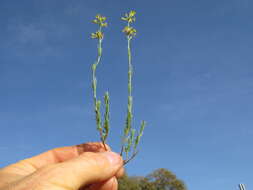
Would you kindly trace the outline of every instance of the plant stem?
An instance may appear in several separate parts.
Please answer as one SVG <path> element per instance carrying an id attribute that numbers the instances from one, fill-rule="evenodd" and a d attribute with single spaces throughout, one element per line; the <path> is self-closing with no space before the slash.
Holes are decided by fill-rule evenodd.
<path id="1" fill-rule="evenodd" d="M 122 145 L 121 147 L 120 156 L 124 155 L 123 154 L 124 146 Z"/>
<path id="2" fill-rule="evenodd" d="M 138 151 L 137 151 L 135 152 L 134 152 L 130 158 L 123 161 L 123 165 L 125 165 L 133 159 L 138 153 Z"/>
<path id="3" fill-rule="evenodd" d="M 98 65 L 100 62 L 102 54 L 102 39 L 99 39 L 98 44 L 98 56 L 96 61 L 92 66 L 92 83 L 93 95 L 95 111 L 96 121 L 97 126 L 97 130 L 98 130 L 100 134 L 100 138 L 102 142 L 105 149 L 106 151 L 107 149 L 105 143 L 105 139 L 103 137 L 103 131 L 101 121 L 101 116 L 100 109 L 101 101 L 97 99 L 97 84 L 96 73 L 96 69 Z M 101 32 L 102 27 L 100 25 L 99 31 Z"/>

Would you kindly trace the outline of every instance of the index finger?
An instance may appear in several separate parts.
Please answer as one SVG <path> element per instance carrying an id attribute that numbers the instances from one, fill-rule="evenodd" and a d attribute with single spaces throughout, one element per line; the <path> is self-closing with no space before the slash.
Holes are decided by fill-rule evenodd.
<path id="1" fill-rule="evenodd" d="M 98 142 L 88 142 L 90 143 L 86 143 L 78 145 L 62 147 L 56 148 L 40 154 L 36 156 L 22 160 L 16 163 L 3 168 L 3 170 L 8 170 L 8 172 L 15 172 L 16 174 L 25 175 L 29 173 L 33 172 L 42 167 L 47 165 L 54 164 L 66 161 L 74 158 L 79 156 L 80 155 L 85 152 L 104 152 L 105 150 L 104 146 L 102 143 Z M 110 151 L 110 147 L 106 144 L 106 149 Z"/>

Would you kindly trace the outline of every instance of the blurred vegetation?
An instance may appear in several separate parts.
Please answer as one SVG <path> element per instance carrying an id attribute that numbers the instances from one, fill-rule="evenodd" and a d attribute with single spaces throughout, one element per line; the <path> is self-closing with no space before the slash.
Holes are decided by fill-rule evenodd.
<path id="1" fill-rule="evenodd" d="M 119 181 L 119 190 L 187 190 L 186 186 L 183 181 L 177 178 L 175 174 L 168 170 L 163 168 L 161 168 L 154 171 L 150 174 L 144 177 L 131 177 L 127 175 L 123 176 Z"/>

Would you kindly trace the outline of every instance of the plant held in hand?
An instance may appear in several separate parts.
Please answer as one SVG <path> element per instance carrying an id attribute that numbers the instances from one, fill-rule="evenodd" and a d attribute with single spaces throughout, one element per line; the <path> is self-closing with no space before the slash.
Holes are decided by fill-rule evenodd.
<path id="1" fill-rule="evenodd" d="M 132 127 L 133 111 L 132 82 L 133 68 L 132 64 L 131 45 L 131 41 L 138 31 L 130 25 L 136 20 L 135 14 L 136 16 L 136 11 L 131 11 L 125 14 L 121 19 L 127 22 L 127 24 L 122 31 L 126 35 L 127 39 L 128 64 L 128 98 L 127 113 L 125 125 L 123 133 L 121 150 L 120 155 L 125 157 L 124 163 L 126 164 L 137 155 L 138 151 L 137 148 L 144 130 L 146 122 L 142 120 L 140 129 L 136 135 L 136 130 Z M 105 109 L 104 118 L 104 122 L 102 126 L 101 111 L 100 113 L 101 101 L 97 97 L 96 89 L 97 89 L 96 69 L 100 62 L 102 54 L 102 42 L 104 35 L 102 29 L 108 25 L 105 21 L 107 18 L 98 14 L 93 21 L 93 23 L 97 24 L 99 28 L 96 32 L 91 34 L 91 37 L 98 40 L 98 54 L 96 62 L 92 66 L 92 86 L 96 120 L 97 129 L 99 132 L 101 141 L 104 145 L 105 149 L 106 149 L 105 143 L 108 136 L 110 127 L 109 124 L 109 94 L 110 93 L 106 92 L 104 98 Z"/>
<path id="2" fill-rule="evenodd" d="M 91 34 L 91 38 L 96 39 L 98 40 L 98 44 L 97 48 L 98 54 L 96 62 L 92 65 L 92 81 L 93 97 L 94 101 L 95 113 L 97 129 L 98 130 L 100 135 L 100 139 L 104 146 L 104 147 L 106 151 L 106 145 L 105 145 L 107 137 L 108 137 L 109 129 L 109 94 L 110 93 L 106 92 L 104 98 L 105 108 L 104 123 L 102 127 L 102 121 L 100 109 L 101 105 L 101 101 L 97 98 L 97 87 L 96 70 L 101 60 L 102 54 L 102 43 L 104 35 L 102 29 L 103 27 L 107 27 L 107 23 L 105 22 L 106 18 L 98 14 L 94 20 L 93 19 L 93 23 L 97 24 L 99 28 L 96 32 Z"/>
<path id="3" fill-rule="evenodd" d="M 133 11 L 129 11 L 131 12 L 125 14 L 125 17 L 120 18 L 122 19 L 122 20 L 127 22 L 127 27 L 126 25 L 122 31 L 123 32 L 124 32 L 127 38 L 127 42 L 128 62 L 128 96 L 127 115 L 126 120 L 122 145 L 121 152 L 120 154 L 123 155 L 124 152 L 125 154 L 125 163 L 129 162 L 129 161 L 135 157 L 138 152 L 137 147 L 144 130 L 146 124 L 145 121 L 142 121 L 140 130 L 136 136 L 135 138 L 135 129 L 133 129 L 132 124 L 132 120 L 133 116 L 132 111 L 133 106 L 132 87 L 132 82 L 133 68 L 132 64 L 131 45 L 131 41 L 136 34 L 137 33 L 136 29 L 131 26 L 132 23 L 135 22 L 136 18 L 135 16 L 137 12 Z M 131 151 L 132 148 L 132 156 L 129 157 L 129 154 Z"/>

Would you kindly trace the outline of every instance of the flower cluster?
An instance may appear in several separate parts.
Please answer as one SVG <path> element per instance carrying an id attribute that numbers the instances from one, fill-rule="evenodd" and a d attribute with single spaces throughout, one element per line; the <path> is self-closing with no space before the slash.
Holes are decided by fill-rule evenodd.
<path id="1" fill-rule="evenodd" d="M 130 24 L 131 23 L 135 22 L 136 18 L 135 17 L 136 12 L 134 11 L 130 11 L 130 12 L 125 14 L 125 17 L 121 17 L 122 20 L 127 21 L 127 26 L 125 26 L 125 28 L 121 31 L 124 32 L 127 36 L 127 37 L 131 38 L 136 35 L 137 32 L 135 28 L 131 27 Z"/>
<path id="2" fill-rule="evenodd" d="M 121 19 L 126 21 L 130 23 L 134 22 L 136 20 L 135 16 L 136 12 L 134 11 L 130 11 L 128 15 L 126 12 L 125 17 L 121 17 Z"/>
<path id="3" fill-rule="evenodd" d="M 135 31 L 137 30 L 132 27 L 127 26 L 121 31 L 123 32 L 128 36 L 135 36 L 137 31 Z"/>
<path id="4" fill-rule="evenodd" d="M 99 14 L 98 13 L 93 21 L 93 23 L 97 24 L 102 27 L 107 27 L 108 24 L 105 22 L 104 22 L 106 19 L 106 17 L 102 16 Z"/>
<path id="5" fill-rule="evenodd" d="M 91 38 L 102 40 L 104 35 L 103 36 L 102 27 L 107 27 L 108 24 L 104 21 L 106 21 L 106 17 L 102 16 L 99 14 L 97 14 L 95 18 L 92 22 L 96 24 L 98 24 L 99 28 L 99 30 L 94 33 L 91 34 Z"/>
<path id="6" fill-rule="evenodd" d="M 91 38 L 96 39 L 103 39 L 104 34 L 100 31 L 96 31 L 95 33 L 91 33 Z"/>

